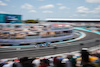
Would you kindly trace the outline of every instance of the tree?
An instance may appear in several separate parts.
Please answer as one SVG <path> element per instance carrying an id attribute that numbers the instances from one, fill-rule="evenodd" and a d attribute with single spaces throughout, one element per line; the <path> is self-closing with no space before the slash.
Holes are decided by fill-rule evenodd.
<path id="1" fill-rule="evenodd" d="M 23 22 L 27 23 L 39 23 L 39 21 L 37 20 L 27 20 Z"/>

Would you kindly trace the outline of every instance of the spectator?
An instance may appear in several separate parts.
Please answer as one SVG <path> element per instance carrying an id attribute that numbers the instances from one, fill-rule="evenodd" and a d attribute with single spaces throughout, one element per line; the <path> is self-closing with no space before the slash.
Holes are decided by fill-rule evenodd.
<path id="1" fill-rule="evenodd" d="M 60 56 L 57 56 L 58 59 L 62 61 L 64 59 Z"/>
<path id="2" fill-rule="evenodd" d="M 82 59 L 79 55 L 76 60 L 77 61 L 76 66 L 79 67 L 81 66 L 81 61 Z"/>
<path id="3" fill-rule="evenodd" d="M 62 63 L 61 64 L 61 60 L 56 57 L 54 57 L 54 62 L 53 60 L 54 67 L 64 67 Z"/>
<path id="4" fill-rule="evenodd" d="M 89 52 L 86 50 L 81 50 L 82 63 L 82 67 L 99 67 L 96 63 L 92 63 L 89 58 Z"/>
<path id="5" fill-rule="evenodd" d="M 0 67 L 3 67 L 3 65 L 0 61 Z"/>
<path id="6" fill-rule="evenodd" d="M 40 60 L 40 66 L 38 67 L 50 67 L 49 62 L 49 60 L 47 59 L 42 59 L 44 60 Z"/>
<path id="7" fill-rule="evenodd" d="M 97 60 L 99 58 L 97 57 L 96 56 L 96 55 L 92 53 L 92 55 L 91 53 L 89 58 L 91 62 L 93 62 Z"/>
<path id="8" fill-rule="evenodd" d="M 2 66 L 4 67 L 12 67 L 12 66 L 14 62 L 11 62 L 5 65 Z"/>
<path id="9" fill-rule="evenodd" d="M 47 60 L 49 60 L 51 66 L 53 66 L 53 57 L 51 57 Z"/>
<path id="10" fill-rule="evenodd" d="M 23 57 L 19 59 L 19 62 L 17 62 L 13 63 L 13 66 L 11 67 L 34 67 L 32 63 L 28 58 L 29 57 Z"/>
<path id="11" fill-rule="evenodd" d="M 100 54 L 98 53 L 95 55 L 99 58 L 94 62 L 97 63 L 100 67 Z"/>
<path id="12" fill-rule="evenodd" d="M 66 67 L 72 67 L 71 63 L 67 57 L 63 59 L 62 62 L 63 66 Z"/>
<path id="13" fill-rule="evenodd" d="M 2 65 L 7 65 L 8 63 L 8 59 L 2 59 L 1 61 Z"/>
<path id="14" fill-rule="evenodd" d="M 40 57 L 36 57 L 35 61 L 34 59 L 32 63 L 36 65 L 34 66 L 37 67 L 40 65 Z"/>
<path id="15" fill-rule="evenodd" d="M 72 55 L 68 55 L 67 57 L 71 63 L 72 67 L 76 67 L 76 59 L 72 57 L 74 56 Z"/>

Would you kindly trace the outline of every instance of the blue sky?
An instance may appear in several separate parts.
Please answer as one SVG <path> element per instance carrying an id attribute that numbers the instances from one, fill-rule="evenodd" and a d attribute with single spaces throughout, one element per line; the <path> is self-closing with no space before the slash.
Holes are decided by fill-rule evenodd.
<path id="1" fill-rule="evenodd" d="M 54 18 L 69 19 L 100 19 L 100 0 L 0 0 L 0 13 L 15 14 L 19 14 L 23 15 L 22 18 L 24 20 L 31 19 L 35 19 L 44 20 L 48 18 Z"/>

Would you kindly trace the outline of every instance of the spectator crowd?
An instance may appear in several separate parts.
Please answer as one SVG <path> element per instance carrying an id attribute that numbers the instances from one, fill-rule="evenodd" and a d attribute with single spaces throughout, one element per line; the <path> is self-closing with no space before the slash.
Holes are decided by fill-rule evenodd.
<path id="1" fill-rule="evenodd" d="M 18 59 L 10 60 L 4 59 L 0 60 L 0 67 L 100 67 L 100 53 L 94 53 L 90 52 L 86 49 L 82 49 L 80 52 L 80 55 L 76 57 L 74 55 L 70 54 L 66 55 L 66 57 L 58 56 L 46 58 L 45 56 L 44 58 L 38 57 L 33 58 L 23 57 Z"/>

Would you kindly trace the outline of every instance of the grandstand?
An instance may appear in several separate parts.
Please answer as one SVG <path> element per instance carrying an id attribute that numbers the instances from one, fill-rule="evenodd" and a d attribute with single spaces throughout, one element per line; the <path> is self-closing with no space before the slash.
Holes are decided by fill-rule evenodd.
<path id="1" fill-rule="evenodd" d="M 59 41 L 71 39 L 76 38 L 79 36 L 75 34 L 74 35 L 73 28 L 72 30 L 71 26 L 58 24 L 59 25 L 46 24 L 48 25 L 44 24 L 46 25 L 42 25 L 36 24 L 38 25 L 32 24 L 12 24 L 8 23 L 10 24 L 0 24 L 1 28 L 2 26 L 0 33 L 0 43 L 1 43 L 0 45 L 3 46 L 7 46 L 8 43 L 8 47 L 10 45 L 14 46 L 15 45 L 27 45 L 25 44 L 30 45 L 34 45 L 35 43 L 35 45 L 39 44 L 43 45 L 41 44 L 47 44 L 47 42 L 49 43 Z M 7 45 L 4 45 L 5 44 Z"/>

